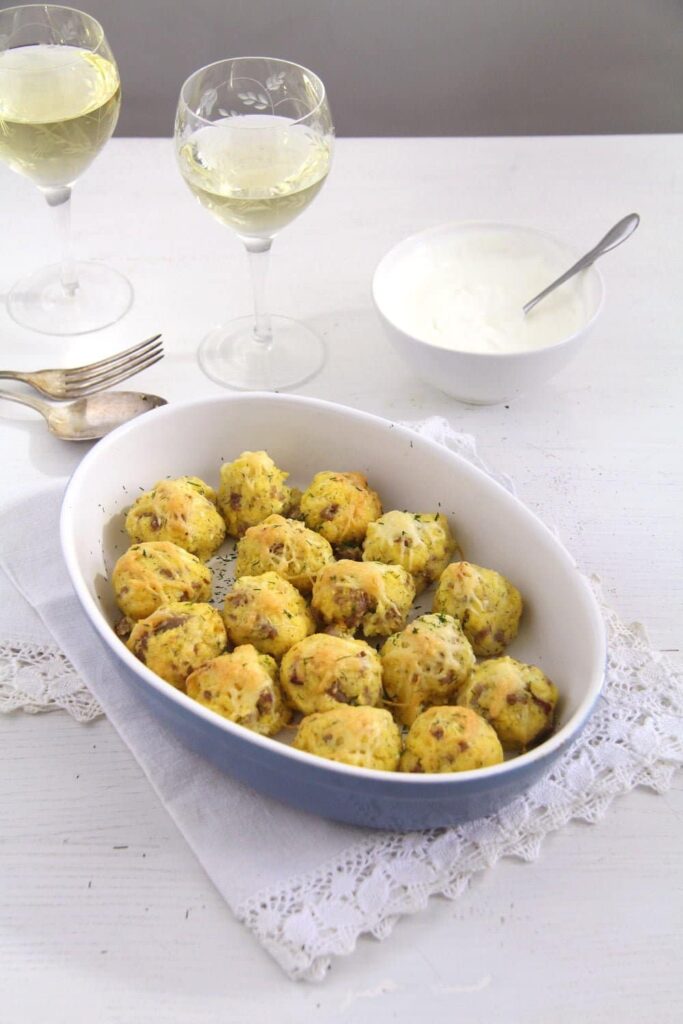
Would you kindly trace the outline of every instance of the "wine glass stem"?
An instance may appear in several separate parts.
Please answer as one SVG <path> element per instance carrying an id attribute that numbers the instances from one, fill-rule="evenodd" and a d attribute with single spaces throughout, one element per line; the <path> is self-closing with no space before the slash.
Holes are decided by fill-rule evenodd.
<path id="1" fill-rule="evenodd" d="M 266 307 L 266 280 L 272 239 L 244 239 L 247 250 L 252 284 L 254 311 L 254 338 L 259 344 L 270 346 L 272 339 L 272 332 L 270 316 Z"/>
<path id="2" fill-rule="evenodd" d="M 76 264 L 73 253 L 71 226 L 71 187 L 66 186 L 62 187 L 42 188 L 43 193 L 49 206 L 53 211 L 53 218 L 56 224 L 61 248 L 60 274 L 62 286 L 67 297 L 74 297 L 78 288 L 78 282 Z"/>

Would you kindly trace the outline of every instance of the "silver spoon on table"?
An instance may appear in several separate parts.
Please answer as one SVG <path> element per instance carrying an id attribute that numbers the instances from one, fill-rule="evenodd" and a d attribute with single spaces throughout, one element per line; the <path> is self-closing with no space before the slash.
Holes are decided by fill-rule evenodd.
<path id="1" fill-rule="evenodd" d="M 165 399 L 151 394 L 124 391 L 100 392 L 73 402 L 56 405 L 31 397 L 0 390 L 0 398 L 26 405 L 40 413 L 46 419 L 49 430 L 60 439 L 72 441 L 83 441 L 99 439 L 112 430 L 131 419 L 156 407 L 167 404 Z"/>
<path id="2" fill-rule="evenodd" d="M 640 219 L 639 214 L 633 213 L 628 215 L 615 224 L 597 244 L 571 267 L 542 291 L 523 306 L 523 314 L 527 314 L 545 297 L 576 274 L 594 263 L 600 256 L 618 246 L 630 236 L 638 226 Z"/>

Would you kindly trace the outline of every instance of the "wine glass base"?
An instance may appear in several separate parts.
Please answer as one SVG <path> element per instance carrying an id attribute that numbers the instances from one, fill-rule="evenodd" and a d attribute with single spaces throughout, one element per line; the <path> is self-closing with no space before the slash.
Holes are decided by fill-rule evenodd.
<path id="1" fill-rule="evenodd" d="M 208 377 L 222 386 L 242 390 L 260 390 L 271 391 L 294 386 L 308 380 L 320 370 L 325 360 L 325 346 L 321 339 L 306 326 L 286 317 L 275 315 L 270 318 L 273 341 L 267 345 L 256 340 L 254 332 L 254 319 L 250 316 L 240 318 L 211 331 L 201 343 L 198 353 L 199 364 Z"/>
<path id="2" fill-rule="evenodd" d="M 91 262 L 76 263 L 78 286 L 72 295 L 63 288 L 59 264 L 42 268 L 17 283 L 10 292 L 7 301 L 8 312 L 18 324 L 39 332 L 54 335 L 75 335 L 98 330 L 119 320 L 131 306 L 133 295 L 132 285 L 122 274 L 102 264 Z"/>

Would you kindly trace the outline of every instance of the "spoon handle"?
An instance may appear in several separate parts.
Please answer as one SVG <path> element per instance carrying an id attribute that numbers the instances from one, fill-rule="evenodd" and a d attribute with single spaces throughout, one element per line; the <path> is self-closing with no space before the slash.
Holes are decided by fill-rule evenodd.
<path id="1" fill-rule="evenodd" d="M 46 403 L 38 399 L 24 395 L 20 395 L 10 392 L 0 390 L 0 399 L 11 401 L 19 404 L 28 406 L 41 414 L 46 419 L 48 418 L 52 407 Z"/>
<path id="2" fill-rule="evenodd" d="M 616 247 L 628 238 L 636 229 L 640 221 L 639 214 L 632 213 L 622 219 L 610 229 L 600 241 L 563 274 L 542 291 L 523 306 L 523 313 L 527 314 L 545 297 L 580 271 L 588 267 L 600 256 Z"/>

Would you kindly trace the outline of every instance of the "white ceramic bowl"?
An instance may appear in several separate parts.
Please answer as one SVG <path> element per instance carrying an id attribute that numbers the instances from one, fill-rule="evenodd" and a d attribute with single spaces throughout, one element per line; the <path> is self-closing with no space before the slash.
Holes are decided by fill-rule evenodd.
<path id="1" fill-rule="evenodd" d="M 88 453 L 70 481 L 62 506 L 61 535 L 64 557 L 79 600 L 107 650 L 157 716 L 185 742 L 227 772 L 267 794 L 318 814 L 367 826 L 407 829 L 441 826 L 487 814 L 520 794 L 561 754 L 585 724 L 602 686 L 606 643 L 601 618 L 590 589 L 552 533 L 517 500 L 487 476 L 445 448 L 390 422 L 347 408 L 300 397 L 276 395 L 238 395 L 168 406 L 146 414 L 107 436 Z M 246 449 L 266 448 L 279 465 L 291 471 L 291 482 L 303 487 L 322 468 L 363 471 L 382 496 L 386 509 L 440 510 L 448 515 L 469 559 L 500 570 L 520 587 L 526 602 L 521 631 L 509 653 L 541 666 L 557 684 L 562 694 L 557 732 L 536 749 L 496 767 L 456 774 L 410 775 L 354 768 L 315 757 L 237 726 L 197 703 L 156 676 L 132 655 L 112 630 L 118 615 L 108 581 L 113 565 L 128 543 L 122 531 L 123 512 L 137 493 L 167 475 L 195 474 L 216 485 L 221 459 L 230 460 Z"/>
<path id="2" fill-rule="evenodd" d="M 462 351 L 442 347 L 416 335 L 411 326 L 407 326 L 404 300 L 406 293 L 440 261 L 449 242 L 474 233 L 497 233 L 509 236 L 516 249 L 540 253 L 557 265 L 557 271 L 547 283 L 574 263 L 581 254 L 555 239 L 531 228 L 491 222 L 464 222 L 442 225 L 408 237 L 396 245 L 382 259 L 375 270 L 372 289 L 374 302 L 389 341 L 420 378 L 461 401 L 476 404 L 493 404 L 513 399 L 545 382 L 574 357 L 584 343 L 602 307 L 604 292 L 601 276 L 593 265 L 576 279 L 585 311 L 584 324 L 580 330 L 555 344 L 529 351 L 506 353 L 486 353 Z"/>

